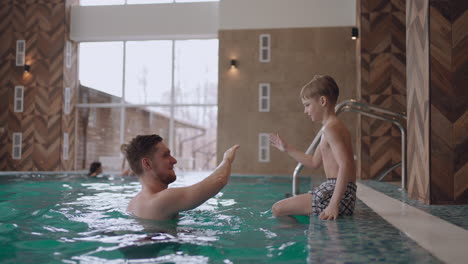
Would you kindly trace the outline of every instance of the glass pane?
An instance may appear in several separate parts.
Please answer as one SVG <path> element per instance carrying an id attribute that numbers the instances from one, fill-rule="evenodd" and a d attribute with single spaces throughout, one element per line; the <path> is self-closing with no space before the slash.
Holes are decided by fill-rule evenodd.
<path id="1" fill-rule="evenodd" d="M 262 36 L 262 47 L 266 47 L 266 49 L 269 45 L 269 37 L 267 36 Z"/>
<path id="2" fill-rule="evenodd" d="M 123 42 L 98 42 L 94 43 L 80 43 L 79 60 L 79 76 L 80 84 L 109 95 L 120 97 L 122 96 L 122 80 L 123 58 Z"/>
<path id="3" fill-rule="evenodd" d="M 80 103 L 120 103 L 121 101 L 121 97 L 119 96 L 115 96 L 105 92 L 99 91 L 99 90 L 87 87 L 80 84 L 79 89 L 79 99 L 78 99 Z"/>
<path id="4" fill-rule="evenodd" d="M 103 5 L 123 5 L 125 2 L 125 0 L 80 0 L 80 5 L 82 6 L 86 6 Z"/>
<path id="5" fill-rule="evenodd" d="M 22 99 L 23 95 L 23 88 L 21 87 L 16 87 L 16 88 L 15 92 L 16 91 L 15 95 L 16 99 Z"/>
<path id="6" fill-rule="evenodd" d="M 13 147 L 13 158 L 19 158 L 21 155 L 21 151 L 20 147 L 15 147 L 17 146 Z"/>
<path id="7" fill-rule="evenodd" d="M 262 85 L 262 96 L 267 97 L 268 95 L 268 86 L 266 85 Z"/>
<path id="8" fill-rule="evenodd" d="M 210 40 L 190 40 L 176 41 L 175 46 L 175 81 L 176 103 L 189 103 L 212 104 L 217 104 L 218 68 L 218 39 L 212 39 Z"/>
<path id="9" fill-rule="evenodd" d="M 177 107 L 175 110 L 175 138 L 174 145 L 175 149 L 173 151 L 174 155 L 178 161 L 177 167 L 186 170 L 210 170 L 215 168 L 216 164 L 216 149 L 217 107 L 197 107 Z"/>
<path id="10" fill-rule="evenodd" d="M 121 108 L 79 108 L 78 113 L 77 146 L 78 155 L 77 158 L 77 168 L 83 170 L 88 170 L 91 163 L 95 161 L 100 161 L 103 167 L 104 173 L 109 172 L 119 172 L 121 166 L 122 158 L 120 154 L 120 130 Z"/>
<path id="11" fill-rule="evenodd" d="M 14 143 L 12 144 L 17 145 L 21 145 L 21 135 L 18 133 L 14 133 L 13 136 L 13 141 Z"/>
<path id="12" fill-rule="evenodd" d="M 262 60 L 267 61 L 269 59 L 268 56 L 268 50 L 266 49 L 262 49 Z"/>
<path id="13" fill-rule="evenodd" d="M 261 109 L 263 110 L 267 110 L 268 108 L 268 99 L 264 98 L 262 98 L 261 101 Z"/>
<path id="14" fill-rule="evenodd" d="M 140 135 L 158 134 L 162 137 L 164 141 L 168 144 L 169 140 L 169 125 L 170 119 L 169 115 L 163 112 L 164 108 L 154 107 L 134 107 L 126 109 L 125 118 L 125 129 L 124 142 L 130 142 L 135 136 Z"/>
<path id="15" fill-rule="evenodd" d="M 126 85 L 125 98 L 127 102 L 140 104 L 157 103 L 170 103 L 172 75 L 172 41 L 133 41 L 127 42 L 126 69 Z"/>
<path id="16" fill-rule="evenodd" d="M 267 158 L 267 154 L 266 149 L 263 148 L 259 151 L 261 151 L 260 154 L 260 161 L 265 161 Z"/>
<path id="17" fill-rule="evenodd" d="M 22 111 L 23 107 L 22 103 L 23 103 L 22 99 L 14 101 L 16 102 L 15 106 L 15 110 L 20 111 Z"/>

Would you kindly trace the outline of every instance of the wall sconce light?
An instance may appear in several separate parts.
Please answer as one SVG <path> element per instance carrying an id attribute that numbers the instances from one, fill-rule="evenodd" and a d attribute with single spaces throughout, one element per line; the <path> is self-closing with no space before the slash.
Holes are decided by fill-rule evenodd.
<path id="1" fill-rule="evenodd" d="M 233 59 L 231 60 L 230 61 L 230 68 L 237 68 L 237 60 Z"/>
<path id="2" fill-rule="evenodd" d="M 357 27 L 353 27 L 352 30 L 352 35 L 351 39 L 353 40 L 356 40 L 359 36 L 359 32 Z"/>
<path id="3" fill-rule="evenodd" d="M 30 72 L 30 70 L 31 66 L 29 64 L 25 64 L 24 67 L 24 71 L 26 72 Z"/>

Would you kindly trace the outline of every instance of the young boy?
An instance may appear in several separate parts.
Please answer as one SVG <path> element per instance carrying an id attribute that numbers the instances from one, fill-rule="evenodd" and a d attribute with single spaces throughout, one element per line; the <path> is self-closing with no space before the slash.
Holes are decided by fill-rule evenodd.
<path id="1" fill-rule="evenodd" d="M 315 169 L 323 165 L 327 181 L 323 183 L 317 188 L 307 194 L 303 194 L 282 200 L 273 205 L 272 210 L 274 216 L 301 215 L 316 214 L 323 220 L 334 220 L 340 215 L 352 215 L 354 210 L 356 195 L 356 172 L 350 133 L 343 123 L 337 117 L 334 110 L 339 93 L 339 88 L 332 77 L 315 75 L 313 79 L 302 88 L 300 94 L 305 112 L 313 122 L 322 122 L 323 132 L 320 143 L 313 155 L 308 155 L 287 144 L 278 134 L 270 134 L 270 140 L 271 144 L 305 166 Z"/>

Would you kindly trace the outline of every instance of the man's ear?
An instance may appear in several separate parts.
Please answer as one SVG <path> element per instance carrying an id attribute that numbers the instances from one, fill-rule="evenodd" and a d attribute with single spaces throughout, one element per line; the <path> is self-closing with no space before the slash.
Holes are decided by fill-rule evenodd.
<path id="1" fill-rule="evenodd" d="M 149 159 L 147 158 L 142 158 L 141 161 L 142 168 L 147 169 L 151 169 L 151 164 Z"/>

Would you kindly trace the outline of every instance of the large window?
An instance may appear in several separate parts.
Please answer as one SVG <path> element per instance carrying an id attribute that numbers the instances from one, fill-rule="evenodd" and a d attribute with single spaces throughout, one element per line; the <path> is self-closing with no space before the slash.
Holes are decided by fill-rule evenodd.
<path id="1" fill-rule="evenodd" d="M 218 54 L 211 51 L 218 50 L 218 40 L 185 40 L 185 41 L 175 41 L 175 85 L 177 94 L 176 101 L 178 103 L 216 104 L 217 100 L 217 93 L 212 92 L 217 90 L 218 76 Z"/>
<path id="2" fill-rule="evenodd" d="M 120 97 L 122 96 L 122 80 L 123 72 L 122 68 L 123 64 L 123 42 L 94 42 L 92 43 L 81 43 L 79 49 L 80 49 L 79 62 L 79 75 L 80 83 L 85 86 L 94 88 L 108 94 Z"/>
<path id="3" fill-rule="evenodd" d="M 106 163 L 107 170 L 115 171 L 119 168 L 122 158 L 119 148 L 122 143 L 126 143 L 139 134 L 160 134 L 178 161 L 178 168 L 189 170 L 198 170 L 211 169 L 215 166 L 217 105 L 218 47 L 218 39 L 208 40 L 168 40 L 80 43 L 79 68 L 80 89 L 79 96 L 79 131 L 77 140 L 80 151 L 77 164 L 85 169 L 92 161 L 99 160 Z"/>
<path id="4" fill-rule="evenodd" d="M 159 103 L 171 103 L 172 62 L 172 41 L 128 41 L 126 47 L 125 92 L 125 101 L 138 104 Z"/>

